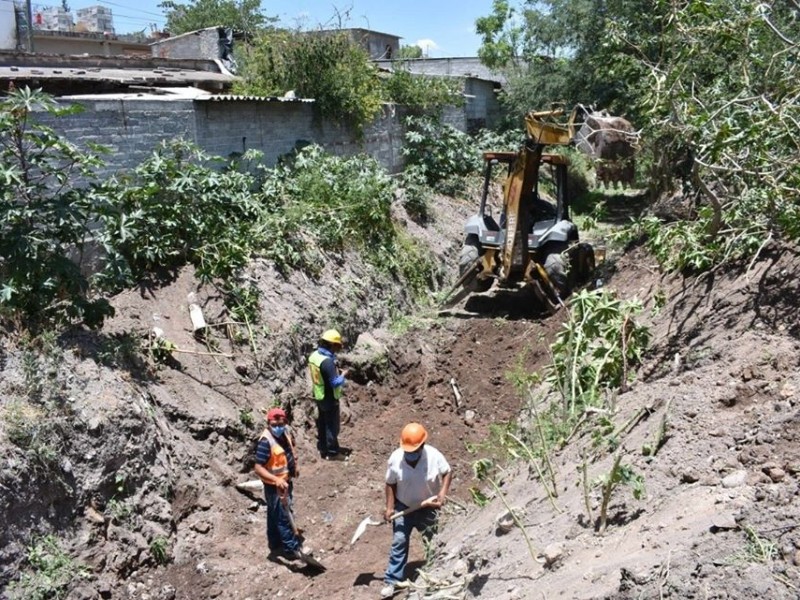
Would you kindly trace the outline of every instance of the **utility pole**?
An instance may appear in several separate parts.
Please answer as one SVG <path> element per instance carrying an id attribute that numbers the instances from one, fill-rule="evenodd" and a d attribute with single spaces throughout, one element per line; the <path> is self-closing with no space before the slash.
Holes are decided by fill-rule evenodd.
<path id="1" fill-rule="evenodd" d="M 33 40 L 33 28 L 32 11 L 31 0 L 26 0 L 26 8 L 27 30 L 27 42 L 28 52 L 34 53 Z"/>

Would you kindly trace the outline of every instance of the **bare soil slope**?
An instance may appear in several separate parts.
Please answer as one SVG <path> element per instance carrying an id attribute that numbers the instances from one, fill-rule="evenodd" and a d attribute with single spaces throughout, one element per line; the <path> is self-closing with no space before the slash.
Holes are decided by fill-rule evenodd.
<path id="1" fill-rule="evenodd" d="M 353 547 L 348 542 L 361 518 L 382 514 L 384 465 L 406 421 L 419 420 L 430 429 L 430 442 L 445 453 L 454 468 L 453 502 L 447 506 L 435 560 L 426 566 L 417 540 L 412 548 L 412 567 L 422 570 L 412 595 L 419 598 L 796 598 L 798 588 L 800 435 L 798 428 L 800 320 L 794 307 L 800 264 L 796 251 L 774 249 L 747 270 L 719 272 L 696 281 L 662 277 L 646 254 L 636 249 L 618 258 L 604 280 L 618 295 L 642 299 L 655 342 L 630 391 L 619 395 L 612 418 L 617 427 L 631 423 L 620 438 L 626 462 L 645 476 L 646 498 L 636 501 L 624 485 L 612 495 L 610 528 L 598 537 L 587 514 L 578 466 L 587 455 L 590 481 L 608 471 L 612 455 L 593 447 L 589 428 L 553 457 L 559 483 L 558 511 L 549 503 L 528 465 L 511 466 L 501 481 L 503 493 L 481 510 L 471 502 L 472 463 L 487 453 L 490 425 L 515 420 L 523 401 L 510 381 L 515 373 L 542 370 L 563 316 L 537 315 L 525 294 L 495 293 L 471 298 L 454 312 L 417 316 L 402 330 L 385 331 L 390 305 L 402 306 L 405 292 L 387 281 L 376 286 L 356 260 L 315 282 L 296 275 L 286 280 L 258 263 L 249 274 L 265 293 L 256 346 L 228 341 L 222 334 L 207 346 L 191 336 L 186 295 L 196 293 L 210 322 L 218 321 L 222 307 L 213 290 L 198 289 L 190 270 L 166 286 L 132 291 L 116 299 L 118 316 L 101 335 L 62 339 L 67 349 L 57 366 L 60 394 L 72 399 L 75 429 L 56 470 L 28 473 L 15 470 L 15 451 L 5 445 L 0 509 L 8 524 L 3 534 L 0 580 L 8 584 L 24 566 L 24 546 L 32 532 L 56 532 L 92 574 L 71 590 L 72 600 L 108 598 L 155 599 L 377 598 L 390 542 L 389 526 L 371 527 Z M 262 422 L 258 409 L 277 400 L 290 409 L 299 445 L 301 475 L 296 482 L 296 517 L 317 557 L 329 567 L 323 574 L 295 563 L 267 561 L 262 504 L 234 487 L 252 478 L 252 452 Z M 313 405 L 308 398 L 303 364 L 317 334 L 330 325 L 342 326 L 352 343 L 367 332 L 342 360 L 354 368 L 345 401 L 341 443 L 353 450 L 349 462 L 321 462 L 314 451 Z M 115 333 L 151 331 L 157 325 L 180 351 L 160 369 L 121 367 L 106 350 Z M 431 238 L 443 263 L 453 265 L 465 206 L 447 205 L 434 227 L 417 233 Z M 0 387 L 5 398 L 23 395 L 30 384 L 22 356 L 7 344 Z M 504 501 L 521 509 L 534 556 L 519 529 L 499 534 L 494 520 L 504 509 Z M 643 454 L 665 418 L 669 437 L 654 457 Z M 159 564 L 152 543 L 167 539 L 168 564 Z M 599 499 L 595 490 L 589 499 L 596 517 Z"/>

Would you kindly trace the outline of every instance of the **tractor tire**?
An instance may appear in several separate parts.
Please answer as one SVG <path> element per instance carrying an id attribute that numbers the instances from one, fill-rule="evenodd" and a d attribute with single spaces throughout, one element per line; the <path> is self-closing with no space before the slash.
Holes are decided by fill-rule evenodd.
<path id="1" fill-rule="evenodd" d="M 570 273 L 570 266 L 566 257 L 563 252 L 567 247 L 562 244 L 556 244 L 552 243 L 547 246 L 544 261 L 542 265 L 550 281 L 555 288 L 562 300 L 568 297 L 572 289 Z"/>
<path id="2" fill-rule="evenodd" d="M 583 285 L 590 281 L 594 273 L 596 267 L 595 262 L 594 251 L 591 245 L 587 243 L 581 243 L 571 249 L 569 253 L 570 273 L 570 278 L 572 283 L 571 288 Z"/>
<path id="3" fill-rule="evenodd" d="M 475 236 L 471 235 L 467 238 L 462 248 L 459 260 L 459 275 L 463 275 L 466 271 L 474 266 L 475 262 L 482 254 L 480 250 L 479 243 Z M 492 285 L 494 279 L 480 279 L 476 277 L 465 284 L 465 288 L 470 292 L 478 293 L 487 291 Z"/>

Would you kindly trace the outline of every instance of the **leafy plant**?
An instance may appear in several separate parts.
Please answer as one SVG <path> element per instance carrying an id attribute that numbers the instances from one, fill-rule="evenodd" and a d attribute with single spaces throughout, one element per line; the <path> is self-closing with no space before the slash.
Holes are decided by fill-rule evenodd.
<path id="1" fill-rule="evenodd" d="M 108 253 L 103 279 L 108 287 L 127 285 L 148 274 L 176 268 L 188 262 L 195 264 L 198 275 L 204 282 L 231 276 L 246 263 L 258 241 L 258 230 L 252 225 L 259 222 L 262 210 L 252 190 L 254 183 L 252 176 L 232 170 L 217 170 L 209 166 L 222 160 L 211 157 L 183 139 L 168 143 L 164 142 L 130 175 L 124 175 L 109 184 L 102 203 L 98 204 L 99 219 L 103 227 L 97 236 Z"/>
<path id="2" fill-rule="evenodd" d="M 299 97 L 315 99 L 314 105 L 321 115 L 349 125 L 359 133 L 381 113 L 381 86 L 375 66 L 369 61 L 369 55 L 344 32 L 294 32 L 276 30 L 262 33 L 257 39 L 244 60 L 242 71 L 243 79 L 233 86 L 236 93 L 281 96 L 290 89 Z"/>
<path id="3" fill-rule="evenodd" d="M 156 564 L 163 565 L 169 563 L 169 555 L 168 551 L 169 547 L 169 541 L 164 536 L 156 536 L 150 543 L 150 549 L 151 555 L 156 563 Z"/>
<path id="4" fill-rule="evenodd" d="M 403 152 L 408 164 L 418 167 L 428 184 L 444 192 L 448 189 L 444 185 L 450 178 L 463 176 L 480 171 L 482 167 L 481 150 L 468 135 L 448 125 L 444 125 L 434 118 L 409 116 L 406 120 L 406 132 Z"/>
<path id="5" fill-rule="evenodd" d="M 26 559 L 30 570 L 23 572 L 18 581 L 12 583 L 7 590 L 11 600 L 51 600 L 64 598 L 68 592 L 70 584 L 76 579 L 88 577 L 88 570 L 85 566 L 75 563 L 71 557 L 64 551 L 56 537 L 53 534 L 33 539 L 26 552 Z"/>
<path id="6" fill-rule="evenodd" d="M 430 218 L 432 214 L 432 191 L 426 180 L 425 174 L 423 168 L 418 165 L 410 165 L 400 174 L 400 185 L 402 189 L 403 204 L 410 217 L 416 222 L 422 224 L 426 223 Z"/>
<path id="7" fill-rule="evenodd" d="M 574 423 L 586 406 L 597 407 L 604 403 L 604 392 L 627 384 L 631 367 L 640 361 L 650 338 L 650 333 L 645 327 L 636 323 L 633 317 L 641 311 L 640 303 L 634 300 L 628 301 L 619 300 L 612 294 L 602 289 L 593 291 L 583 290 L 572 297 L 568 319 L 551 348 L 553 362 L 547 369 L 547 378 L 562 395 L 561 419 L 565 423 Z"/>
<path id="8" fill-rule="evenodd" d="M 79 266 L 93 213 L 85 198 L 92 196 L 90 187 L 80 188 L 75 185 L 78 179 L 92 182 L 96 168 L 102 164 L 97 155 L 83 152 L 48 128 L 31 118 L 34 113 L 42 111 L 57 117 L 78 112 L 78 107 L 58 107 L 52 99 L 40 91 L 26 87 L 12 90 L 0 100 L 0 319 L 18 315 L 27 320 L 30 328 L 82 321 L 92 327 L 99 326 L 112 310 L 106 299 L 95 297 Z"/>
<path id="9" fill-rule="evenodd" d="M 622 457 L 622 453 L 617 453 L 614 457 L 611 469 L 606 473 L 597 478 L 593 485 L 601 488 L 601 505 L 599 522 L 597 531 L 601 534 L 605 532 L 607 526 L 608 508 L 611 497 L 615 489 L 620 485 L 626 485 L 631 486 L 633 495 L 636 500 L 641 499 L 644 495 L 645 491 L 644 484 L 644 477 L 633 470 L 630 466 L 621 464 Z"/>
<path id="10" fill-rule="evenodd" d="M 415 109 L 421 112 L 434 111 L 445 106 L 461 106 L 465 103 L 462 93 L 463 81 L 456 78 L 446 78 L 438 76 L 428 76 L 411 73 L 402 63 L 396 63 L 392 72 L 384 82 L 384 92 L 388 101 Z"/>
<path id="11" fill-rule="evenodd" d="M 244 408 L 239 410 L 239 420 L 245 427 L 250 428 L 254 425 L 255 421 L 252 409 Z"/>

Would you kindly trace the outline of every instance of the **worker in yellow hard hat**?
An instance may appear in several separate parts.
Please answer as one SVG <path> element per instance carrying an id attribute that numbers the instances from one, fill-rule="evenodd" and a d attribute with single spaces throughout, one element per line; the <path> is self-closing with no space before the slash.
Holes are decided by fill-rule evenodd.
<path id="1" fill-rule="evenodd" d="M 390 456 L 385 478 L 385 494 L 386 498 L 385 519 L 392 522 L 393 536 L 388 565 L 384 579 L 385 585 L 381 591 L 381 598 L 388 598 L 394 595 L 396 585 L 405 579 L 405 570 L 408 559 L 410 535 L 415 528 L 422 533 L 424 539 L 429 541 L 436 531 L 438 511 L 446 502 L 452 476 L 448 462 L 442 453 L 427 442 L 428 434 L 423 425 L 413 422 L 406 424 L 401 433 L 400 446 Z M 402 516 L 392 519 L 393 515 L 408 508 L 417 509 Z"/>
<path id="2" fill-rule="evenodd" d="M 342 347 L 342 336 L 336 329 L 329 329 L 322 333 L 317 349 L 310 355 L 308 360 L 312 386 L 312 393 L 318 409 L 316 424 L 317 428 L 317 446 L 322 458 L 328 460 L 338 460 L 347 458 L 339 444 L 338 437 L 340 430 L 340 408 L 339 401 L 343 392 L 347 370 L 339 371 L 336 362 L 336 353 L 340 352 Z"/>

